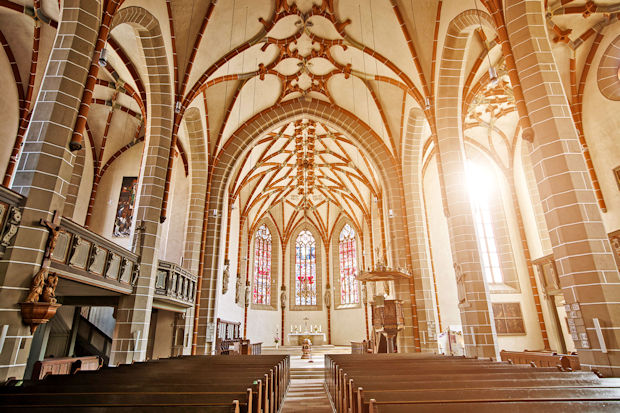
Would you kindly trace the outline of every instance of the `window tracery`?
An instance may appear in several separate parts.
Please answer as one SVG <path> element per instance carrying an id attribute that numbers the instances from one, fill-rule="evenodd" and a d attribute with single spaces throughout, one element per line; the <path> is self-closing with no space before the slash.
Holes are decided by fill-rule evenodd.
<path id="1" fill-rule="evenodd" d="M 271 268 L 272 238 L 269 230 L 264 223 L 257 229 L 255 237 L 254 264 L 253 304 L 271 304 Z"/>
<path id="2" fill-rule="evenodd" d="M 299 306 L 313 306 L 317 305 L 316 259 L 316 242 L 312 234 L 307 230 L 302 230 L 299 234 L 296 240 L 295 248 L 296 253 L 295 257 L 295 304 Z"/>
<path id="3" fill-rule="evenodd" d="M 356 242 L 354 229 L 347 223 L 340 232 L 339 241 L 340 284 L 340 304 L 359 304 L 359 297 L 357 277 L 356 254 Z"/>

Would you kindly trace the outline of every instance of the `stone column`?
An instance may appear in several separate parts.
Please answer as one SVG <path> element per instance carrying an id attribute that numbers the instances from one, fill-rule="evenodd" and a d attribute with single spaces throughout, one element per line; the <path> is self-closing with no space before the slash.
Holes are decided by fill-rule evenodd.
<path id="1" fill-rule="evenodd" d="M 54 211 L 62 212 L 75 157 L 68 149 L 97 37 L 100 21 L 100 2 L 96 0 L 65 0 L 60 23 L 37 100 L 34 106 L 32 117 L 14 179 L 12 189 L 27 197 L 20 226 L 14 242 L 14 247 L 9 247 L 0 263 L 0 305 L 3 324 L 9 324 L 9 329 L 0 358 L 0 381 L 13 377 L 22 378 L 32 342 L 32 334 L 22 322 L 19 303 L 25 300 L 32 278 L 41 264 L 48 235 L 47 230 L 38 224 L 40 219 L 51 220 Z"/>
<path id="2" fill-rule="evenodd" d="M 405 199 L 411 246 L 411 250 L 413 265 L 413 275 L 415 284 L 420 333 L 420 344 L 423 351 L 437 351 L 437 314 L 435 310 L 433 276 L 427 253 L 427 247 L 425 239 L 426 229 L 424 225 L 424 213 L 422 209 L 420 182 L 421 176 L 421 168 L 420 164 L 423 127 L 425 120 L 423 112 L 419 110 L 412 110 L 408 118 L 405 142 L 403 146 L 403 167 Z"/>
<path id="3" fill-rule="evenodd" d="M 140 192 L 137 201 L 136 224 L 142 227 L 140 235 L 139 250 L 140 259 L 138 280 L 133 295 L 120 298 L 116 314 L 116 325 L 110 360 L 110 364 L 129 363 L 135 360 L 145 360 L 156 273 L 157 269 L 161 227 L 160 216 L 171 139 L 173 114 L 171 84 L 167 58 L 165 54 L 164 42 L 157 19 L 142 7 L 125 7 L 117 13 L 112 23 L 112 27 L 125 23 L 135 24 L 139 27 L 137 31 L 146 60 L 149 85 L 149 101 L 145 145 L 145 157 L 139 183 Z"/>
<path id="4" fill-rule="evenodd" d="M 64 216 L 70 219 L 74 219 L 74 214 L 79 192 L 85 161 L 85 147 L 75 152 L 75 158 L 74 165 L 67 192 L 63 212 L 63 216 Z"/>
<path id="5" fill-rule="evenodd" d="M 448 28 L 448 34 L 441 61 L 437 97 L 436 119 L 438 158 L 443 174 L 447 204 L 443 206 L 447 217 L 453 259 L 458 290 L 459 305 L 465 343 L 466 356 L 498 357 L 495 341 L 495 328 L 489 294 L 480 260 L 480 255 L 469 196 L 467 189 L 467 179 L 465 171 L 465 157 L 461 119 L 461 98 L 462 68 L 464 53 L 471 31 L 480 24 L 477 12 L 466 11 L 453 19 Z M 482 15 L 483 24 L 489 24 L 487 15 Z"/>
<path id="6" fill-rule="evenodd" d="M 206 141 L 199 110 L 196 108 L 191 108 L 186 111 L 185 118 L 185 123 L 188 135 L 190 149 L 191 192 L 184 256 L 184 266 L 194 274 L 198 273 L 201 242 L 207 184 L 207 150 L 205 146 Z"/>
<path id="7" fill-rule="evenodd" d="M 568 308 L 569 323 L 582 367 L 600 370 L 603 374 L 620 376 L 620 278 L 605 229 L 579 141 L 578 136 L 546 33 L 543 10 L 539 1 L 511 0 L 506 2 L 505 20 L 534 133 L 534 138 L 531 155 L 561 285 Z M 600 343 L 594 319 L 598 319 L 605 344 Z"/>

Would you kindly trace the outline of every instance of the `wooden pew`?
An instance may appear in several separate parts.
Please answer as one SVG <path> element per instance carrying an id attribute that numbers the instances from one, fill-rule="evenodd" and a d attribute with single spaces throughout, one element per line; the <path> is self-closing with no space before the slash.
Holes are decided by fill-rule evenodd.
<path id="1" fill-rule="evenodd" d="M 580 365 L 578 355 L 574 354 L 567 355 L 548 352 L 543 352 L 529 351 L 519 352 L 502 350 L 500 353 L 501 360 L 505 361 L 509 361 L 515 364 L 529 364 L 533 363 L 538 367 L 549 367 L 557 365 L 561 365 L 563 369 L 580 370 Z"/>
<path id="2" fill-rule="evenodd" d="M 106 411 L 110 409 L 117 411 L 162 411 L 175 408 L 185 411 L 228 411 L 266 413 L 278 412 L 289 382 L 290 356 L 275 356 L 201 356 L 183 357 L 131 364 L 113 368 L 105 368 L 97 372 L 83 372 L 70 376 L 53 376 L 38 382 L 26 382 L 23 387 L 0 387 L 0 405 L 10 407 L 11 411 L 60 411 Z"/>
<path id="3" fill-rule="evenodd" d="M 513 365 L 507 362 L 494 362 L 487 360 L 432 355 L 419 353 L 414 355 L 328 355 L 325 359 L 325 375 L 328 392 L 337 411 L 345 413 L 432 411 L 492 411 L 497 412 L 498 407 L 508 412 L 545 411 L 556 408 L 560 411 L 582 411 L 571 409 L 573 405 L 596 411 L 620 407 L 620 387 L 617 382 L 603 381 L 592 372 L 568 372 L 563 368 L 534 368 L 529 365 Z"/>
<path id="4" fill-rule="evenodd" d="M 52 358 L 48 358 L 41 361 L 37 361 L 34 365 L 32 376 L 32 380 L 40 380 L 44 378 L 48 375 L 62 375 L 73 374 L 78 371 L 97 370 L 102 367 L 102 359 L 98 356 L 87 356 L 85 357 L 74 357 Z"/>
<path id="5" fill-rule="evenodd" d="M 452 401 L 448 402 L 436 401 L 430 401 L 425 403 L 411 402 L 391 402 L 377 401 L 373 399 L 368 406 L 369 412 L 376 413 L 399 413 L 415 411 L 417 413 L 464 413 L 468 412 L 485 413 L 496 413 L 500 411 L 504 413 L 543 412 L 572 412 L 576 413 L 589 412 L 607 412 L 620 411 L 620 402 L 614 401 L 552 400 L 541 401 L 519 400 L 504 400 L 500 401 L 494 400 L 471 402 Z"/>

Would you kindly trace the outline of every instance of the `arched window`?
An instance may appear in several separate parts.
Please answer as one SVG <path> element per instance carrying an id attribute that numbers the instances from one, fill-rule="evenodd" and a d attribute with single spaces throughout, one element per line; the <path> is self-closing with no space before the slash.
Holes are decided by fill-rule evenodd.
<path id="1" fill-rule="evenodd" d="M 356 255 L 356 242 L 354 229 L 347 223 L 340 232 L 339 243 L 340 280 L 340 304 L 358 304 L 359 300 L 357 276 Z"/>
<path id="2" fill-rule="evenodd" d="M 271 291 L 271 263 L 272 241 L 271 234 L 268 228 L 263 224 L 258 229 L 255 235 L 254 264 L 253 304 L 265 304 L 270 305 Z"/>
<path id="3" fill-rule="evenodd" d="M 306 305 L 311 306 L 317 305 L 316 261 L 316 243 L 312 234 L 307 230 L 302 230 L 297 238 L 295 246 L 296 250 L 295 267 L 295 304 L 302 306 Z"/>
<path id="4" fill-rule="evenodd" d="M 473 213 L 474 222 L 479 245 L 482 268 L 488 283 L 502 283 L 503 279 L 497 245 L 492 222 L 492 218 L 490 204 L 490 199 L 491 191 L 497 190 L 492 172 L 473 162 L 467 160 L 466 168 L 470 197 Z"/>

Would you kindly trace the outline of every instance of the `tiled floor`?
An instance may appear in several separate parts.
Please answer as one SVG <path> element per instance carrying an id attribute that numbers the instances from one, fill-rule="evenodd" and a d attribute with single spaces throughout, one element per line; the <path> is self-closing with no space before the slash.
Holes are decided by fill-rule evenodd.
<path id="1" fill-rule="evenodd" d="M 283 354 L 291 354 L 291 382 L 280 413 L 300 413 L 304 412 L 323 413 L 332 413 L 333 410 L 324 386 L 324 375 L 323 371 L 324 363 L 324 354 L 345 353 L 349 353 L 351 348 L 345 347 L 321 346 L 313 350 L 312 363 L 307 360 L 301 360 L 301 351 L 299 348 L 289 347 L 280 348 L 277 352 Z M 277 353 L 275 349 L 267 352 L 272 354 Z"/>

